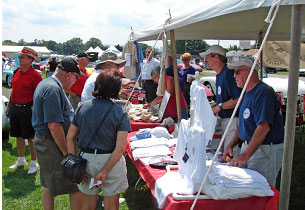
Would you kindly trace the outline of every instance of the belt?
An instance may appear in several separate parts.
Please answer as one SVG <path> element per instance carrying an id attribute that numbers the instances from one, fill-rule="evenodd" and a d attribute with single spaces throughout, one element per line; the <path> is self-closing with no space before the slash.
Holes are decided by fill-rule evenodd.
<path id="1" fill-rule="evenodd" d="M 263 141 L 262 145 L 269 145 L 276 144 L 280 144 L 283 142 L 274 142 L 264 143 Z M 243 141 L 244 144 L 248 145 L 250 142 L 251 141 Z"/>
<path id="2" fill-rule="evenodd" d="M 33 105 L 33 103 L 23 104 L 16 104 L 12 103 L 14 106 L 19 107 L 29 107 Z"/>
<path id="3" fill-rule="evenodd" d="M 95 154 L 109 154 L 113 152 L 113 150 L 106 150 L 92 149 L 81 149 L 81 152 Z"/>

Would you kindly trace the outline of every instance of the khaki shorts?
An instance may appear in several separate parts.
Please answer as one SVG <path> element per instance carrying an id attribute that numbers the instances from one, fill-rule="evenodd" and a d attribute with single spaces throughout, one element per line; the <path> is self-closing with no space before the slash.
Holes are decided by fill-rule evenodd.
<path id="1" fill-rule="evenodd" d="M 107 176 L 106 180 L 102 188 L 95 188 L 89 189 L 90 180 L 89 179 L 88 184 L 84 185 L 85 184 L 79 184 L 78 187 L 81 192 L 85 194 L 92 195 L 96 195 L 100 192 L 103 191 L 104 196 L 112 196 L 120 193 L 128 188 L 127 173 L 125 158 L 122 156 L 116 164 L 110 171 Z M 96 154 L 84 153 L 82 157 L 88 160 L 86 168 L 86 173 L 87 173 L 94 178 L 102 169 L 108 160 L 111 154 Z"/>
<path id="2" fill-rule="evenodd" d="M 45 135 L 40 135 L 36 133 L 34 139 L 34 144 L 38 160 L 40 165 L 40 180 L 43 187 L 47 188 L 52 196 L 64 194 L 71 194 L 79 191 L 77 185 L 72 183 L 70 180 L 63 177 L 64 167 L 60 163 L 63 157 L 56 144 L 52 137 L 44 136 Z"/>

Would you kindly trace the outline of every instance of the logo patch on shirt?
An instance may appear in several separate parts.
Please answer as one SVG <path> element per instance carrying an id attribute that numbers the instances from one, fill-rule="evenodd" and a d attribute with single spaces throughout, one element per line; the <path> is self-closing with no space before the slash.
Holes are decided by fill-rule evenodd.
<path id="1" fill-rule="evenodd" d="M 246 108 L 243 113 L 243 115 L 244 119 L 248 119 L 250 116 L 250 109 L 248 108 Z"/>
<path id="2" fill-rule="evenodd" d="M 218 95 L 221 95 L 221 88 L 222 87 L 218 86 L 218 90 L 216 91 L 218 91 Z"/>

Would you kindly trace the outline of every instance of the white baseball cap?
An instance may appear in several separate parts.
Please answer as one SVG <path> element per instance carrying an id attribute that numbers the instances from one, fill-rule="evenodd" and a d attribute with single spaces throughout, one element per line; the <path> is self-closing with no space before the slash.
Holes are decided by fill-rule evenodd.
<path id="1" fill-rule="evenodd" d="M 238 61 L 234 62 L 228 64 L 228 68 L 235 69 L 235 67 L 242 66 L 246 66 L 250 68 L 252 68 L 253 65 L 255 60 L 254 59 L 252 56 L 243 56 L 245 57 L 241 57 Z M 255 68 L 256 71 L 258 69 L 258 65 L 256 65 Z"/>
<path id="2" fill-rule="evenodd" d="M 213 53 L 221 55 L 226 56 L 226 53 L 224 48 L 218 45 L 213 45 L 206 51 L 198 54 L 200 55 L 200 56 L 204 58 L 207 55 Z"/>

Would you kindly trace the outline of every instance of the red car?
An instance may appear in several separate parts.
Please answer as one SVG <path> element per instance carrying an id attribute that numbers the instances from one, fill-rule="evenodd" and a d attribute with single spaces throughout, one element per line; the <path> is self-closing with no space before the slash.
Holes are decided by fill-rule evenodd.
<path id="1" fill-rule="evenodd" d="M 49 61 L 41 61 L 40 63 L 39 61 L 40 70 L 43 71 L 44 71 L 48 62 Z"/>

